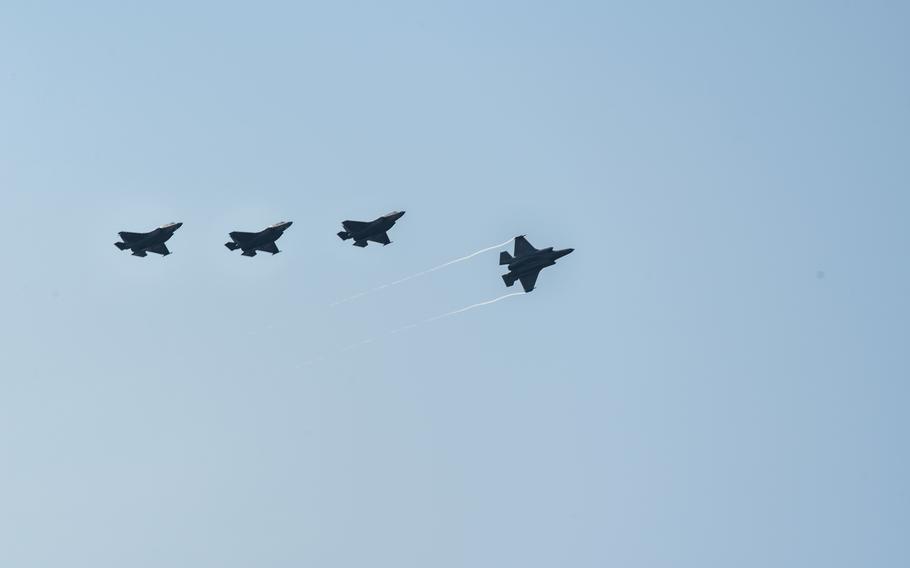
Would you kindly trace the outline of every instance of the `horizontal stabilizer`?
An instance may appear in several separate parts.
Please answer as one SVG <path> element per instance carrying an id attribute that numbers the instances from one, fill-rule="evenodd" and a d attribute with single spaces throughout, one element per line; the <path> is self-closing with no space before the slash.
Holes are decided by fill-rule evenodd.
<path id="1" fill-rule="evenodd" d="M 257 254 L 255 250 L 245 250 L 242 252 L 242 256 L 253 257 Z"/>
<path id="2" fill-rule="evenodd" d="M 503 275 L 502 276 L 506 286 L 509 287 L 513 286 L 516 280 L 516 278 L 512 273 L 508 273 Z"/>
<path id="3" fill-rule="evenodd" d="M 228 249 L 232 251 L 240 247 L 234 242 L 228 242 L 224 244 Z"/>
<path id="4" fill-rule="evenodd" d="M 342 231 L 337 233 L 337 236 L 341 238 L 342 240 L 346 240 L 351 238 L 351 236 L 348 232 L 344 231 Z"/>
<path id="5" fill-rule="evenodd" d="M 137 250 L 133 252 L 132 255 L 140 257 L 146 257 L 147 255 L 147 253 L 143 250 Z"/>
<path id="6" fill-rule="evenodd" d="M 129 248 L 129 244 L 122 242 L 116 242 L 115 245 L 120 251 L 125 250 Z"/>
<path id="7" fill-rule="evenodd" d="M 513 259 L 510 253 L 504 251 L 500 253 L 499 265 L 507 265 L 512 263 Z"/>
<path id="8" fill-rule="evenodd" d="M 354 246 L 361 247 L 361 248 L 366 247 L 368 243 L 365 241 L 356 241 L 352 244 L 354 244 Z"/>

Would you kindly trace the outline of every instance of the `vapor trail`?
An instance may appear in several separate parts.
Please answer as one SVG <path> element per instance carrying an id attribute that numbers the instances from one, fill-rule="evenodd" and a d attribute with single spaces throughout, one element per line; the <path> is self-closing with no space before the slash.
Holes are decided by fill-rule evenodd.
<path id="1" fill-rule="evenodd" d="M 492 304 L 508 298 L 525 294 L 524 291 L 511 293 L 486 301 L 474 304 L 423 320 L 418 323 L 414 323 L 394 329 L 383 334 L 359 341 L 348 345 L 334 352 L 334 354 L 339 355 L 355 349 L 367 344 L 389 337 L 420 326 L 429 323 L 480 307 Z M 302 364 L 307 366 L 324 359 L 329 355 L 323 355 L 307 361 Z M 296 368 L 302 367 L 298 364 Z"/>
<path id="2" fill-rule="evenodd" d="M 513 240 L 511 238 L 504 242 L 484 248 L 462 257 L 454 259 L 429 269 L 413 274 L 392 282 L 380 285 L 367 291 L 360 292 L 349 297 L 335 302 L 329 305 L 332 307 L 349 302 L 364 296 L 408 281 L 423 276 L 454 264 L 468 260 L 480 254 L 508 245 Z"/>
<path id="3" fill-rule="evenodd" d="M 511 293 L 486 301 L 474 304 L 440 315 L 424 320 L 424 323 L 428 323 L 467 311 L 475 308 L 492 304 L 511 297 L 525 294 L 525 292 L 517 292 Z"/>

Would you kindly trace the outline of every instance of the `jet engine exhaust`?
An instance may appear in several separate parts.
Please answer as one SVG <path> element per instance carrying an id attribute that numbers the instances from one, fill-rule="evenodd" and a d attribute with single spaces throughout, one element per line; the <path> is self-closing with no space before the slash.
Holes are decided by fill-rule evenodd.
<path id="1" fill-rule="evenodd" d="M 513 239 L 509 238 L 506 242 L 486 247 L 462 257 L 454 259 L 429 269 L 425 270 L 419 272 L 389 283 L 383 284 L 369 290 L 358 293 L 330 304 L 331 307 L 346 303 L 362 297 L 390 287 L 395 286 L 416 278 L 426 275 L 457 263 L 463 262 L 483 253 L 508 245 Z"/>

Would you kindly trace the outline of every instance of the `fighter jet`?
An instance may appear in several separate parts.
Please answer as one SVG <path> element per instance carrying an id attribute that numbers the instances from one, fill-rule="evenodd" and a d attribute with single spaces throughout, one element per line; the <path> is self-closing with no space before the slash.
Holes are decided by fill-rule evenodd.
<path id="1" fill-rule="evenodd" d="M 234 231 L 228 234 L 233 241 L 224 244 L 228 249 L 232 250 L 242 249 L 242 256 L 255 257 L 258 251 L 268 252 L 274 255 L 280 252 L 276 245 L 276 240 L 282 236 L 283 232 L 291 226 L 292 222 L 288 221 L 282 221 L 256 233 Z"/>
<path id="2" fill-rule="evenodd" d="M 525 292 L 530 292 L 535 288 L 535 284 L 541 269 L 555 264 L 556 260 L 573 252 L 572 248 L 556 250 L 552 247 L 541 250 L 534 248 L 523 236 L 519 236 L 514 239 L 514 257 L 505 251 L 501 252 L 499 265 L 508 265 L 509 273 L 501 275 L 507 287 L 512 287 L 516 280 L 520 280 Z"/>
<path id="3" fill-rule="evenodd" d="M 402 217 L 405 213 L 404 211 L 399 212 L 395 211 L 385 215 L 371 222 L 365 222 L 346 220 L 341 223 L 345 230 L 336 234 L 343 240 L 354 239 L 353 246 L 366 247 L 369 241 L 387 245 L 391 243 L 387 234 L 387 231 L 394 226 L 396 221 Z"/>
<path id="4" fill-rule="evenodd" d="M 142 257 L 147 256 L 147 251 L 165 256 L 171 253 L 164 243 L 172 237 L 175 231 L 181 227 L 183 223 L 177 222 L 165 225 L 146 233 L 119 232 L 122 242 L 114 243 L 120 251 L 129 249 L 132 250 L 132 255 Z"/>

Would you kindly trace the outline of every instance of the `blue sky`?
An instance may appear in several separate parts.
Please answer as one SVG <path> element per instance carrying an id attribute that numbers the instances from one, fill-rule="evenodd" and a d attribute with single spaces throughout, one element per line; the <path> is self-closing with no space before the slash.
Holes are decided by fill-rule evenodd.
<path id="1" fill-rule="evenodd" d="M 0 191 L 6 240 L 0 294 L 0 566 L 674 566 L 906 566 L 910 560 L 908 296 L 910 92 L 906 3 L 760 2 L 586 2 L 80 3 L 11 1 L 0 4 Z M 577 249 L 541 275 L 536 291 L 388 336 L 389 331 L 506 293 L 494 251 L 339 306 L 332 302 L 506 240 L 518 233 L 538 246 Z M 342 219 L 368 219 L 394 209 L 407 210 L 387 247 L 354 248 L 335 237 Z M 275 257 L 242 258 L 222 247 L 230 230 L 256 230 L 283 219 L 294 220 Z M 168 257 L 133 258 L 111 246 L 120 230 L 144 230 L 182 220 Z"/>

